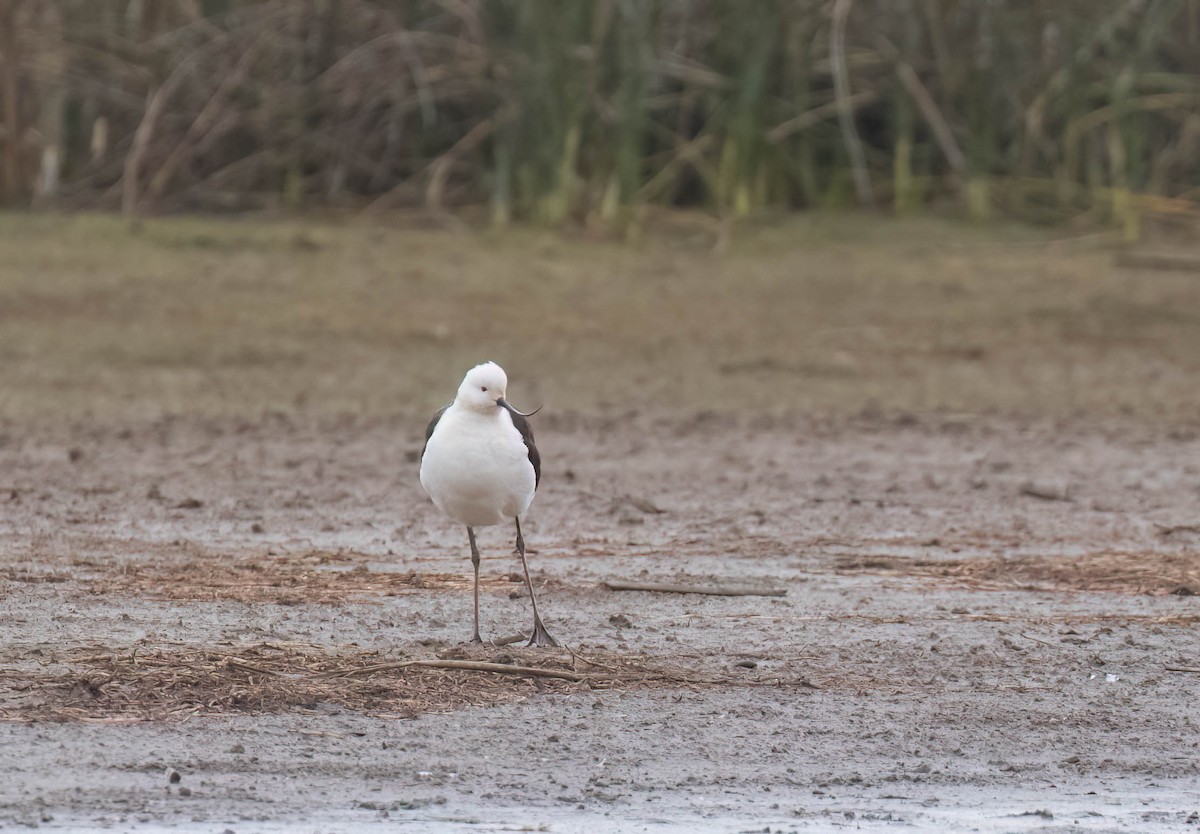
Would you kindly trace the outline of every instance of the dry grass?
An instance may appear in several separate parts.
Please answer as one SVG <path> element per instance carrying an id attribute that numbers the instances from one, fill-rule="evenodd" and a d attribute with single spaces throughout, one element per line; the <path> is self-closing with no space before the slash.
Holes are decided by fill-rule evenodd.
<path id="1" fill-rule="evenodd" d="M 266 554 L 234 559 L 214 556 L 189 558 L 182 562 L 157 560 L 127 565 L 118 572 L 109 570 L 89 579 L 81 577 L 81 585 L 90 593 L 103 595 L 122 594 L 148 600 L 165 599 L 184 601 L 228 600 L 246 603 L 307 604 L 336 604 L 351 600 L 359 601 L 372 596 L 391 596 L 424 590 L 469 590 L 472 582 L 468 574 L 419 573 L 415 571 L 400 573 L 372 571 L 368 565 L 369 556 L 344 552 L 311 551 L 303 554 Z M 480 579 L 481 588 L 512 585 L 511 578 L 483 575 Z M 76 560 L 76 567 L 86 569 L 90 564 Z"/>
<path id="2" fill-rule="evenodd" d="M 1200 595 L 1200 567 L 1193 553 L 1134 553 L 1110 552 L 1069 556 L 1038 557 L 1028 556 L 998 556 L 965 560 L 922 560 L 891 556 L 845 556 L 838 558 L 837 568 L 838 573 L 898 576 L 932 577 L 968 585 L 974 590 L 1001 590 L 1101 591 L 1122 593 L 1164 595 Z"/>
<path id="3" fill-rule="evenodd" d="M 714 256 L 715 229 L 705 221 L 674 216 L 658 223 L 639 246 L 627 246 L 521 228 L 499 237 L 361 224 L 165 219 L 147 220 L 136 232 L 116 217 L 0 215 L 0 418 L 64 420 L 89 415 L 122 419 L 167 413 L 253 415 L 269 410 L 370 414 L 426 413 L 442 403 L 466 366 L 490 357 L 510 368 L 514 399 L 547 411 L 716 410 L 1002 409 L 1041 413 L 1129 411 L 1148 416 L 1186 417 L 1200 409 L 1200 286 L 1193 275 L 1121 269 L 1107 249 L 1052 245 L 1043 232 L 918 220 L 893 221 L 854 215 L 810 215 L 734 227 L 728 252 Z"/>
<path id="4" fill-rule="evenodd" d="M 41 668 L 0 669 L 0 720 L 113 722 L 184 719 L 193 716 L 317 711 L 336 706 L 380 717 L 402 718 L 520 700 L 541 693 L 568 693 L 594 689 L 703 687 L 754 684 L 755 680 L 702 677 L 684 662 L 605 653 L 585 657 L 575 652 L 463 646 L 441 652 L 437 658 L 413 658 L 373 652 L 330 653 L 321 647 L 297 644 L 264 643 L 207 647 L 137 648 L 120 653 L 89 647 L 74 648 L 46 660 Z M 507 671 L 484 670 L 490 663 Z"/>

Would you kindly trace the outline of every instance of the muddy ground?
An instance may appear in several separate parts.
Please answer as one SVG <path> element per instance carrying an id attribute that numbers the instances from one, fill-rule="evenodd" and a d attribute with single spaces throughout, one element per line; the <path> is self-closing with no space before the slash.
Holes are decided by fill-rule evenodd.
<path id="1" fill-rule="evenodd" d="M 343 234 L 320 226 L 280 257 L 277 309 L 262 296 L 194 316 L 119 275 L 138 258 L 119 248 L 45 254 L 51 277 L 39 290 L 10 268 L 0 282 L 13 326 L 0 342 L 8 361 L 0 415 L 0 829 L 214 831 L 789 831 L 794 830 L 1171 831 L 1200 829 L 1200 643 L 1200 424 L 1194 416 L 1200 290 L 1176 275 L 1150 285 L 1110 270 L 1107 253 L 1061 254 L 1025 240 L 911 268 L 923 313 L 875 298 L 865 339 L 787 341 L 783 301 L 814 321 L 851 303 L 800 269 L 764 266 L 725 318 L 669 287 L 655 289 L 675 311 L 644 344 L 590 330 L 577 347 L 543 357 L 554 383 L 529 379 L 540 364 L 525 354 L 509 364 L 511 398 L 522 406 L 551 401 L 534 422 L 546 469 L 525 529 L 544 618 L 569 651 L 470 646 L 470 569 L 464 533 L 440 518 L 415 479 L 426 409 L 452 393 L 458 372 L 427 392 L 436 362 L 411 362 L 421 340 L 338 342 L 327 328 L 350 312 L 289 282 L 289 264 Z M 530 624 L 509 530 L 484 530 L 483 634 L 508 639 Z M 679 254 L 671 247 L 646 252 L 670 282 L 705 281 L 707 301 L 758 255 Z M 734 587 L 776 595 L 713 596 L 608 590 L 606 580 Z M 941 230 L 875 246 L 880 281 L 897 250 L 940 252 Z M 499 277 L 491 288 L 464 290 L 479 316 L 523 290 Z M 326 355 L 281 323 L 287 307 L 311 312 Z M 601 292 L 591 285 L 546 300 L 548 316 Z M 228 283 L 246 251 L 203 253 Z M 1021 277 L 1038 260 L 1040 281 L 1008 293 L 991 270 Z M 172 327 L 183 344 L 214 344 L 155 363 Z M 99 282 L 85 294 L 73 258 L 92 258 Z M 479 340 L 434 334 L 455 355 L 481 350 Z M 837 262 L 838 240 L 790 258 Z M 510 673 L 464 669 L 441 661 L 500 662 Z M 741 335 L 710 343 L 700 337 L 709 324 Z M 691 344 L 682 379 L 662 375 Z M 274 340 L 295 348 L 280 355 L 253 346 Z"/>
<path id="2" fill-rule="evenodd" d="M 1200 805 L 1199 675 L 1167 669 L 1197 667 L 1200 438 L 1187 430 L 1159 436 L 1130 425 L 871 415 L 844 421 L 732 419 L 540 420 L 547 476 L 526 528 L 543 606 L 554 631 L 579 654 L 491 647 L 470 656 L 595 675 L 578 683 L 413 667 L 330 679 L 321 675 L 416 658 L 459 657 L 471 610 L 464 539 L 427 505 L 412 474 L 420 427 L 393 421 L 306 423 L 273 418 L 251 423 L 181 421 L 47 433 L 5 431 L 4 469 L 23 474 L 4 499 L 3 742 L 0 812 L 6 823 L 251 830 L 314 818 L 317 830 L 354 829 L 385 818 L 427 829 L 449 822 L 591 830 L 595 817 L 678 830 L 983 824 L 986 831 L 1077 825 L 1092 831 L 1181 827 Z M 529 620 L 507 531 L 485 532 L 484 632 L 492 637 L 517 633 Z M 617 593 L 601 587 L 605 579 L 729 584 L 787 591 L 786 597 Z"/>

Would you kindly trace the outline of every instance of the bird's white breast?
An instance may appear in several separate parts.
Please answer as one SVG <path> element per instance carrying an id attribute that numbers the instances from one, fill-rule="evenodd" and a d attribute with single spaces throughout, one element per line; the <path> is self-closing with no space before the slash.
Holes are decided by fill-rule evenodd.
<path id="1" fill-rule="evenodd" d="M 480 526 L 500 523 L 514 518 L 525 512 L 534 497 L 535 474 L 523 441 L 507 412 L 500 408 L 483 414 L 456 406 L 452 406 L 444 412 L 427 444 L 421 465 L 420 480 L 437 507 L 451 518 L 467 526 Z"/>

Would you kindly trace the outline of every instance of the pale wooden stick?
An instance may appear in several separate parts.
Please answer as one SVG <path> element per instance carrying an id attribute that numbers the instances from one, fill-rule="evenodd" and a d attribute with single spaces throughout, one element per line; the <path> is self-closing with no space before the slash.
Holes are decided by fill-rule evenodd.
<path id="1" fill-rule="evenodd" d="M 702 586 L 633 582 L 614 580 L 604 580 L 603 585 L 613 591 L 640 591 L 664 593 L 695 594 L 727 596 L 767 596 L 778 597 L 786 595 L 786 589 L 739 587 L 714 585 Z"/>
<path id="2" fill-rule="evenodd" d="M 327 675 L 343 677 L 389 670 L 413 667 L 436 668 L 469 671 L 498 673 L 522 676 L 554 678 L 577 682 L 586 680 L 588 676 L 564 670 L 558 670 L 479 661 L 459 660 L 425 659 L 374 665 L 360 669 L 335 672 Z"/>

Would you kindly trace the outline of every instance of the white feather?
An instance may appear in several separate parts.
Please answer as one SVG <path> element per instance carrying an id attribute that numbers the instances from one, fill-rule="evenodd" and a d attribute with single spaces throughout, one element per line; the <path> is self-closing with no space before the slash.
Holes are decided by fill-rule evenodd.
<path id="1" fill-rule="evenodd" d="M 464 380 L 455 401 L 442 415 L 428 441 L 421 463 L 420 481 L 437 507 L 453 520 L 471 527 L 497 524 L 514 519 L 525 512 L 534 497 L 536 478 L 527 448 L 508 411 L 496 406 L 495 399 L 505 395 L 506 379 L 498 366 L 488 363 L 472 369 Z"/>

